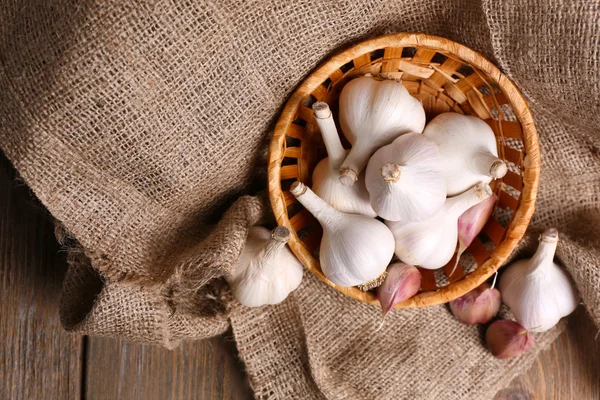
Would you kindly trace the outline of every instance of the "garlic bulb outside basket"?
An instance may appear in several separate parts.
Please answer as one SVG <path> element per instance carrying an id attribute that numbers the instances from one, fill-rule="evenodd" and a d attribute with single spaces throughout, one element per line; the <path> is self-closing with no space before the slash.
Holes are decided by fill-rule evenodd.
<path id="1" fill-rule="evenodd" d="M 442 174 L 438 148 L 436 144 L 421 134 L 413 132 L 400 136 L 390 144 L 377 150 L 370 159 L 366 169 L 365 183 L 369 193 L 371 205 L 378 215 L 389 221 L 422 221 L 430 218 L 441 209 L 446 199 L 446 183 Z"/>
<path id="2" fill-rule="evenodd" d="M 482 120 L 476 117 L 449 112 L 440 114 L 433 119 L 425 128 L 423 134 L 432 140 L 439 146 L 443 172 L 446 180 L 448 196 L 454 196 L 463 192 L 480 182 L 489 183 L 492 179 L 503 177 L 507 172 L 507 165 L 498 156 L 496 138 L 491 128 Z"/>
<path id="3" fill-rule="evenodd" d="M 367 163 L 370 156 L 379 148 L 390 143 L 400 135 L 409 132 L 422 132 L 425 125 L 425 112 L 420 102 L 409 94 L 406 88 L 399 82 L 391 80 L 378 80 L 372 77 L 364 76 L 352 80 L 344 86 L 340 94 L 339 102 L 340 106 L 340 123 L 343 133 L 352 145 L 351 150 L 341 167 L 340 181 L 346 186 L 352 186 Z"/>
<path id="4" fill-rule="evenodd" d="M 389 229 L 381 221 L 362 215 L 344 213 L 335 209 L 319 197 L 309 188 L 301 182 L 293 182 L 290 191 L 298 200 L 319 222 L 323 228 L 323 236 L 320 247 L 320 262 L 323 273 L 333 283 L 340 286 L 351 286 L 364 285 L 368 287 L 371 282 L 381 283 L 385 277 L 384 273 L 393 256 L 394 250 L 394 238 Z"/>
<path id="5" fill-rule="evenodd" d="M 458 219 L 462 213 L 474 205 L 493 195 L 489 184 L 481 183 L 458 196 L 447 199 L 440 211 L 428 220 L 417 222 L 396 221 L 396 222 L 386 221 L 386 225 L 390 228 L 395 239 L 395 252 L 399 259 L 405 263 L 428 269 L 437 269 L 442 267 L 450 261 L 457 246 L 458 234 Z"/>
<path id="6" fill-rule="evenodd" d="M 375 218 L 376 214 L 369 201 L 369 196 L 364 183 L 364 173 L 359 175 L 358 182 L 350 187 L 342 185 L 339 180 L 340 174 L 339 169 L 347 155 L 348 151 L 343 148 L 329 107 L 325 102 L 315 102 L 313 106 L 315 119 L 320 129 L 327 152 L 328 157 L 320 161 L 314 169 L 312 177 L 313 185 L 312 189 L 317 195 L 339 211 L 365 215 Z"/>
<path id="7" fill-rule="evenodd" d="M 300 285 L 303 273 L 303 266 L 286 245 L 290 235 L 289 229 L 280 226 L 271 232 L 264 227 L 251 227 L 245 245 L 232 274 L 224 276 L 231 288 L 234 296 L 241 304 L 250 307 L 257 307 L 268 304 L 277 304 L 281 302 L 294 290 Z"/>
<path id="8" fill-rule="evenodd" d="M 558 231 L 552 228 L 545 231 L 541 236 L 538 248 L 534 256 L 530 259 L 519 260 L 507 267 L 501 276 L 499 286 L 503 301 L 511 310 L 517 321 L 529 331 L 538 332 L 544 332 L 556 325 L 561 318 L 573 312 L 578 305 L 579 297 L 571 282 L 569 276 L 553 261 L 558 241 Z"/>

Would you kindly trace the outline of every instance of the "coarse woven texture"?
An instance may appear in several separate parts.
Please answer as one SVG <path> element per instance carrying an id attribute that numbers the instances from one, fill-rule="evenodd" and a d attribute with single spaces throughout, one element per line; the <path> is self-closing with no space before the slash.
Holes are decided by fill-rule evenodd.
<path id="1" fill-rule="evenodd" d="M 359 40 L 390 32 L 416 31 L 439 35 L 472 47 L 497 64 L 528 96 L 540 136 L 543 160 L 537 212 L 531 224 L 532 233 L 555 225 L 563 235 L 557 257 L 570 272 L 593 319 L 600 324 L 598 229 L 600 222 L 600 51 L 600 3 L 535 0 L 477 1 L 368 0 L 361 2 L 171 2 L 23 0 L 0 5 L 0 145 L 20 174 L 61 225 L 58 232 L 70 252 L 70 267 L 60 305 L 64 327 L 74 332 L 122 337 L 174 347 L 180 340 L 200 338 L 222 332 L 230 323 L 257 398 L 395 398 L 485 399 L 529 367 L 535 353 L 553 340 L 562 327 L 535 337 L 539 345 L 517 361 L 498 362 L 483 349 L 480 329 L 457 324 L 444 306 L 391 312 L 381 332 L 372 332 L 380 317 L 377 309 L 342 296 L 307 274 L 302 286 L 281 305 L 249 310 L 234 304 L 220 277 L 231 269 L 240 251 L 249 226 L 262 222 L 267 208 L 260 197 L 238 197 L 264 187 L 266 139 L 283 103 L 301 80 L 331 53 Z"/>

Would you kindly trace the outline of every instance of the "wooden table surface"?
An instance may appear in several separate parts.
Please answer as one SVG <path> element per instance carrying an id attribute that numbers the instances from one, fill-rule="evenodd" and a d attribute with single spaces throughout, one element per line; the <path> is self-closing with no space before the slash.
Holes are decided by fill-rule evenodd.
<path id="1" fill-rule="evenodd" d="M 4 156 L 0 156 L 0 399 L 246 399 L 253 398 L 230 333 L 208 340 L 187 343 L 172 351 L 157 347 L 108 338 L 70 336 L 61 328 L 58 315 L 58 304 L 61 282 L 66 270 L 65 260 L 54 238 L 51 217 L 33 197 L 26 185 L 15 179 L 14 171 Z M 510 387 L 496 394 L 495 399 L 600 399 L 600 338 L 594 339 L 597 331 L 583 309 L 579 308 L 570 318 L 568 330 L 548 349 L 542 352 L 528 372 L 514 380 Z"/>

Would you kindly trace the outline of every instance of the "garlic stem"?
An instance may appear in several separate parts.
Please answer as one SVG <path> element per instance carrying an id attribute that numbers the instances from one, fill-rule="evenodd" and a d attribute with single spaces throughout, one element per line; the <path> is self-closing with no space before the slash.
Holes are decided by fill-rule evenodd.
<path id="1" fill-rule="evenodd" d="M 318 220 L 322 220 L 326 223 L 334 224 L 342 213 L 331 206 L 319 197 L 311 190 L 307 190 L 307 186 L 303 182 L 295 181 L 290 188 L 290 193 L 296 197 L 301 204 L 313 214 Z"/>
<path id="2" fill-rule="evenodd" d="M 480 183 L 460 195 L 447 199 L 448 206 L 448 214 L 458 219 L 464 212 L 473 206 L 490 197 L 493 193 L 489 185 L 485 183 Z"/>
<path id="3" fill-rule="evenodd" d="M 507 172 L 507 167 L 504 161 L 493 155 L 490 151 L 483 149 L 476 154 L 473 160 L 472 167 L 473 172 L 483 175 L 492 177 L 498 179 L 503 177 Z"/>
<path id="4" fill-rule="evenodd" d="M 324 144 L 326 148 L 331 168 L 339 169 L 346 156 L 346 151 L 343 147 L 328 104 L 324 102 L 315 102 L 312 107 L 314 111 L 315 119 L 320 129 Z"/>
<path id="5" fill-rule="evenodd" d="M 272 233 L 264 249 L 264 255 L 265 259 L 273 259 L 277 257 L 283 248 L 289 240 L 290 233 L 288 228 L 282 226 L 278 226 Z"/>
<path id="6" fill-rule="evenodd" d="M 340 169 L 340 182 L 345 186 L 352 186 L 358 178 L 358 173 L 363 170 L 373 152 L 373 149 L 363 146 L 359 146 L 355 145 L 344 161 Z"/>
<path id="7" fill-rule="evenodd" d="M 532 273 L 536 271 L 541 271 L 544 267 L 552 264 L 558 242 L 558 232 L 555 228 L 550 228 L 540 235 L 540 239 L 538 247 L 527 269 L 528 273 Z"/>
<path id="8" fill-rule="evenodd" d="M 401 172 L 401 168 L 398 164 L 392 163 L 385 163 L 381 169 L 381 175 L 384 180 L 388 183 L 393 183 L 397 182 L 400 178 Z"/>
<path id="9" fill-rule="evenodd" d="M 342 185 L 347 187 L 351 187 L 358 180 L 358 176 L 354 169 L 353 170 L 347 167 L 341 167 L 340 170 L 340 175 L 339 180 Z"/>

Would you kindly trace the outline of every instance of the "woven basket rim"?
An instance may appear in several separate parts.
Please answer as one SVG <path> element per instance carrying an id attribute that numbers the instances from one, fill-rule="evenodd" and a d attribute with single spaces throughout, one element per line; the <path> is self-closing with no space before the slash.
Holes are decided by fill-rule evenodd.
<path id="1" fill-rule="evenodd" d="M 514 83 L 481 54 L 463 45 L 441 37 L 420 33 L 393 33 L 360 42 L 332 56 L 318 67 L 301 83 L 288 100 L 278 120 L 269 148 L 268 183 L 269 199 L 278 224 L 288 227 L 292 233 L 289 243 L 291 249 L 307 269 L 328 285 L 353 298 L 371 304 L 379 304 L 375 296 L 361 291 L 354 287 L 348 288 L 337 286 L 327 279 L 320 270 L 318 261 L 314 258 L 300 240 L 288 217 L 280 180 L 280 172 L 286 133 L 304 98 L 310 94 L 329 76 L 343 65 L 364 54 L 387 47 L 422 47 L 451 54 L 485 72 L 502 91 L 508 100 L 522 128 L 525 157 L 524 161 L 523 184 L 518 206 L 507 228 L 504 239 L 495 249 L 488 260 L 462 279 L 433 292 L 422 292 L 410 299 L 397 305 L 396 308 L 421 307 L 449 302 L 465 294 L 487 280 L 501 267 L 523 236 L 534 213 L 541 168 L 541 157 L 538 136 L 530 109 L 524 97 Z"/>

